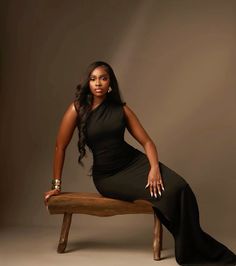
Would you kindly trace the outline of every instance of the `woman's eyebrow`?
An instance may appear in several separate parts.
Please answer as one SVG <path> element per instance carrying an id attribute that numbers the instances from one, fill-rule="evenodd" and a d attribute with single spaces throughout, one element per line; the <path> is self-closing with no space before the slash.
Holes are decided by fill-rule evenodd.
<path id="1" fill-rule="evenodd" d="M 103 75 L 99 75 L 98 77 L 107 77 L 109 75 L 107 74 L 101 74 Z M 89 77 L 97 77 L 96 75 L 92 75 Z"/>

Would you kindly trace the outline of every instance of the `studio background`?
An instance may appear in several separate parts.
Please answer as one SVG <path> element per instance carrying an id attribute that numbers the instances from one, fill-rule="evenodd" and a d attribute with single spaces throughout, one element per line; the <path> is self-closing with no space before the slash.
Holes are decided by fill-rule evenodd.
<path id="1" fill-rule="evenodd" d="M 27 227 L 32 226 L 49 226 L 60 227 L 61 217 L 48 214 L 43 202 L 44 192 L 50 188 L 55 140 L 60 121 L 68 105 L 73 101 L 75 89 L 87 66 L 93 61 L 102 60 L 111 64 L 117 76 L 124 99 L 137 115 L 145 128 L 156 144 L 160 160 L 185 178 L 190 184 L 198 200 L 202 228 L 227 244 L 227 238 L 236 238 L 235 186 L 236 130 L 236 92 L 235 87 L 236 51 L 236 1 L 142 1 L 136 0 L 122 1 L 104 0 L 99 5 L 97 1 L 54 0 L 48 1 L 10 0 L 1 2 L 1 88 L 0 92 L 1 146 L 1 220 L 1 229 L 11 226 Z M 107 230 L 123 227 L 123 232 L 138 233 L 144 238 L 151 234 L 153 217 L 149 215 L 130 215 L 101 218 L 81 215 L 73 218 L 73 226 L 77 225 L 89 230 L 106 226 Z M 85 169 L 78 165 L 77 130 L 67 150 L 62 183 L 63 191 L 96 191 L 91 178 L 87 175 L 92 162 L 89 154 Z M 126 133 L 126 140 L 142 150 L 141 146 Z M 165 245 L 171 244 L 172 239 L 166 231 Z"/>

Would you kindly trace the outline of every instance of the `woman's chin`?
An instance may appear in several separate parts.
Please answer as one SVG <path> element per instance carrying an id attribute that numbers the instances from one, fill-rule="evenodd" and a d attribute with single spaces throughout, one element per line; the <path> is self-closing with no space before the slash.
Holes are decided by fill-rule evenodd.
<path id="1" fill-rule="evenodd" d="M 95 92 L 92 94 L 96 97 L 97 97 L 101 98 L 102 96 L 102 98 L 106 96 L 106 93 L 102 92 Z"/>

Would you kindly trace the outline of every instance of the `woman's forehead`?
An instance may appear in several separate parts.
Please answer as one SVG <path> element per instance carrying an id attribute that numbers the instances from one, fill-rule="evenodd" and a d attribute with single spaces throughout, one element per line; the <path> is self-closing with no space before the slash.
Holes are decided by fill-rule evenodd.
<path id="1" fill-rule="evenodd" d="M 100 66 L 96 68 L 91 72 L 91 76 L 95 76 L 108 75 L 108 73 L 104 67 L 102 66 Z"/>

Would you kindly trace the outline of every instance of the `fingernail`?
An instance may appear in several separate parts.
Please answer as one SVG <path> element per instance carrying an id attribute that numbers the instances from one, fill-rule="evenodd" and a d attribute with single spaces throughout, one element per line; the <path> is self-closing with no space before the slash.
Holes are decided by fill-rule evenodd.
<path id="1" fill-rule="evenodd" d="M 163 191 L 165 191 L 164 186 L 163 189 L 162 187 Z"/>
<path id="2" fill-rule="evenodd" d="M 155 198 L 157 198 L 157 194 L 155 192 Z"/>
<path id="3" fill-rule="evenodd" d="M 151 197 L 153 197 L 153 193 L 151 191 Z"/>
<path id="4" fill-rule="evenodd" d="M 161 192 L 159 191 L 158 192 L 158 193 L 161 197 Z"/>

